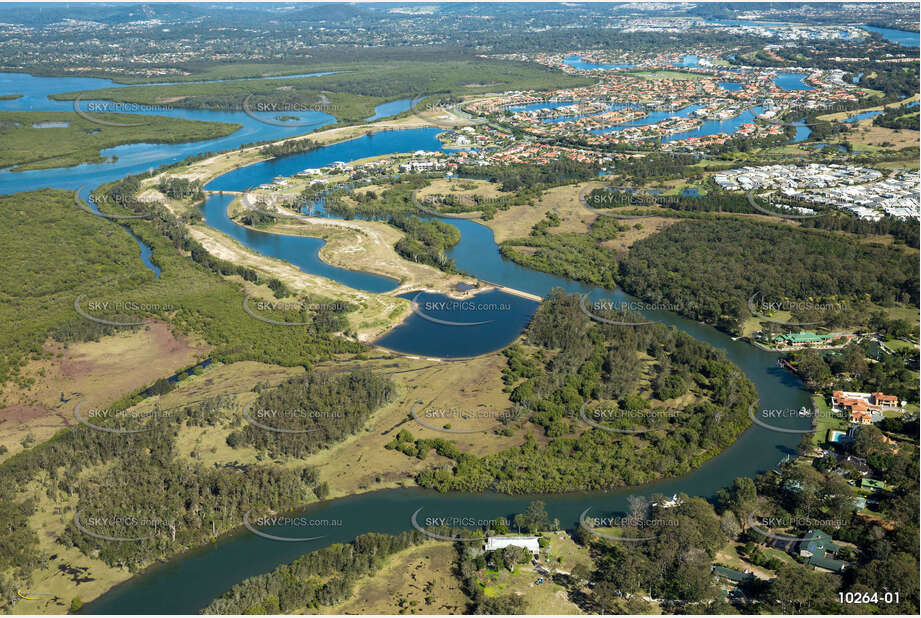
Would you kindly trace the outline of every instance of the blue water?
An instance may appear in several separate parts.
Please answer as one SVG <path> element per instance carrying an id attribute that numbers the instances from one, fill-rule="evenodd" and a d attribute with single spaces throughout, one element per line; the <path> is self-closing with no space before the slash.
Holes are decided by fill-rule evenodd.
<path id="1" fill-rule="evenodd" d="M 373 121 L 407 111 L 411 108 L 414 102 L 413 99 L 401 99 L 381 104 L 375 107 L 375 114 L 364 119 L 366 121 Z"/>
<path id="2" fill-rule="evenodd" d="M 521 511 L 531 497 L 440 495 L 413 489 L 379 492 L 311 505 L 307 510 L 313 517 L 342 519 L 347 525 L 315 544 L 275 543 L 246 534 L 233 535 L 149 571 L 116 588 L 85 609 L 85 613 L 193 613 L 242 578 L 268 570 L 307 551 L 337 541 L 346 541 L 366 531 L 397 532 L 409 529 L 409 515 L 422 504 L 433 511 L 466 512 L 488 518 Z M 626 490 L 547 498 L 547 510 L 569 528 L 587 505 L 627 512 L 627 495 L 684 492 L 708 497 L 740 476 L 751 476 L 774 467 L 780 458 L 793 452 L 799 437 L 754 427 L 743 434 L 732 447 L 686 477 Z M 45 186 L 75 189 L 84 185 L 86 192 L 102 183 L 196 153 L 240 143 L 305 133 L 303 127 L 277 127 L 257 122 L 238 112 L 229 114 L 245 127 L 228 138 L 184 146 L 127 146 L 109 150 L 120 157 L 117 162 L 35 172 L 0 172 L 0 192 L 11 193 Z M 496 320 L 490 331 L 474 337 L 476 326 L 427 328 L 430 322 L 415 315 L 389 335 L 404 351 L 444 356 L 476 353 L 497 349 L 516 336 L 538 304 L 504 292 L 492 291 L 475 296 L 477 303 L 506 303 L 510 309 L 481 312 L 479 317 Z M 209 190 L 239 190 L 311 167 L 387 153 L 442 149 L 435 137 L 440 128 L 382 133 L 229 172 L 209 183 Z M 448 253 L 461 269 L 481 278 L 545 297 L 554 286 L 616 301 L 629 300 L 623 293 L 604 290 L 528 269 L 502 259 L 489 228 L 470 221 L 443 219 L 461 231 L 461 242 Z M 764 408 L 797 408 L 808 403 L 808 396 L 795 376 L 776 367 L 777 354 L 764 352 L 703 325 L 667 312 L 649 311 L 643 315 L 674 326 L 721 349 L 755 382 Z M 269 255 L 277 255 L 305 269 L 315 269 L 359 289 L 393 288 L 393 280 L 323 265 L 316 253 L 322 241 L 305 237 L 284 237 L 249 231 L 225 220 L 229 195 L 217 195 L 204 205 L 206 222 Z M 54 108 L 45 96 L 48 92 L 107 87 L 106 80 L 66 78 L 40 93 L 41 78 L 29 78 L 12 85 L 3 85 L 0 92 L 30 93 L 27 100 Z M 470 312 L 434 312 L 433 317 L 454 316 L 465 322 Z M 213 121 L 218 112 L 191 112 Z M 791 419 L 787 426 L 804 426 L 804 419 Z M 442 301 L 448 297 L 432 295 L 421 298 Z"/>
<path id="3" fill-rule="evenodd" d="M 815 143 L 814 143 L 804 145 L 808 147 L 820 149 L 830 146 L 838 150 L 838 151 L 846 153 L 847 149 L 843 146 L 839 144 Z"/>
<path id="4" fill-rule="evenodd" d="M 378 492 L 315 504 L 306 509 L 311 517 L 340 519 L 347 523 L 315 544 L 278 544 L 246 534 L 232 535 L 147 572 L 110 591 L 84 610 L 88 613 L 193 613 L 240 579 L 267 571 L 307 551 L 370 531 L 397 532 L 409 529 L 409 515 L 422 504 L 431 512 L 468 512 L 488 519 L 522 510 L 531 497 L 444 495 L 412 489 Z M 627 511 L 627 495 L 684 492 L 708 497 L 740 476 L 750 476 L 771 469 L 783 455 L 793 453 L 799 437 L 753 427 L 742 435 L 733 446 L 686 477 L 625 490 L 546 498 L 549 513 L 570 528 L 587 505 L 601 510 Z M 413 354 L 468 355 L 500 348 L 518 334 L 537 304 L 497 290 L 476 295 L 476 303 L 506 303 L 510 310 L 492 310 L 472 316 L 497 320 L 491 331 L 474 336 L 476 326 L 430 328 L 430 322 L 414 316 L 383 340 Z M 378 134 L 230 172 L 209 183 L 209 189 L 239 190 L 311 167 L 387 153 L 440 149 L 436 128 Z M 470 221 L 443 219 L 461 231 L 461 242 L 448 253 L 460 268 L 480 278 L 544 296 L 554 287 L 618 301 L 629 299 L 623 293 L 607 291 L 528 269 L 502 259 L 489 228 Z M 795 376 L 776 367 L 777 354 L 761 351 L 698 323 L 666 312 L 643 312 L 650 319 L 661 320 L 719 348 L 757 385 L 763 407 L 797 408 L 808 403 L 808 396 Z M 267 254 L 280 256 L 304 269 L 325 268 L 315 254 L 320 245 L 305 237 L 283 237 L 248 231 L 226 220 L 227 195 L 210 199 L 204 207 L 206 222 Z M 89 165 L 66 171 L 42 171 L 47 181 L 72 188 L 101 182 Z M 387 279 L 327 267 L 329 275 L 350 285 L 372 287 Z M 20 191 L 37 182 L 25 174 L 6 174 L 4 188 Z M 436 317 L 454 316 L 465 322 L 470 312 L 435 312 Z M 440 295 L 423 296 L 423 300 L 448 300 Z M 803 426 L 803 419 L 792 419 L 789 424 Z M 276 130 L 263 124 L 264 135 Z"/>
<path id="5" fill-rule="evenodd" d="M 883 113 L 882 109 L 875 111 L 871 111 L 863 112 L 847 118 L 843 121 L 850 123 L 854 122 L 858 122 L 862 120 L 875 117 Z"/>
<path id="6" fill-rule="evenodd" d="M 880 34 L 888 41 L 907 47 L 921 47 L 921 33 L 917 32 L 913 32 L 870 26 L 862 26 L 862 28 L 868 31 Z"/>
<path id="7" fill-rule="evenodd" d="M 860 80 L 864 74 L 863 72 L 859 72 L 853 79 L 852 82 L 855 84 L 859 83 Z"/>
<path id="8" fill-rule="evenodd" d="M 634 68 L 637 65 L 631 64 L 600 64 L 584 62 L 579 55 L 574 55 L 563 58 L 563 63 L 569 66 L 582 70 L 593 70 L 598 69 L 603 70 L 626 69 Z"/>
<path id="9" fill-rule="evenodd" d="M 793 143 L 798 143 L 803 141 L 808 138 L 812 131 L 810 127 L 803 125 L 801 126 L 796 126 L 796 130 L 794 138 L 790 141 Z"/>
<path id="10" fill-rule="evenodd" d="M 242 191 L 253 186 L 269 182 L 276 176 L 289 176 L 308 168 L 318 168 L 326 166 L 337 161 L 347 162 L 357 159 L 388 154 L 412 152 L 417 150 L 434 151 L 442 151 L 443 147 L 436 137 L 444 129 L 434 128 L 417 129 L 394 131 L 385 131 L 324 147 L 313 151 L 261 162 L 231 171 L 209 182 L 204 188 L 213 191 Z"/>
<path id="11" fill-rule="evenodd" d="M 440 294 L 420 294 L 417 299 L 422 314 L 440 320 L 458 323 L 454 326 L 437 323 L 413 313 L 404 322 L 384 336 L 374 342 L 377 346 L 419 355 L 454 358 L 474 356 L 502 348 L 510 344 L 527 325 L 538 306 L 538 302 L 493 289 L 476 294 L 473 298 L 456 301 Z M 408 299 L 416 298 L 415 292 L 402 296 Z M 443 302 L 453 303 L 445 307 L 438 304 Z"/>
<path id="12" fill-rule="evenodd" d="M 586 114 L 579 114 L 567 116 L 562 116 L 554 118 L 547 118 L 542 120 L 543 122 L 552 123 L 558 123 L 574 121 L 583 118 L 598 116 L 610 111 L 629 108 L 635 108 L 639 106 L 632 104 L 615 103 L 609 105 L 603 110 Z"/>
<path id="13" fill-rule="evenodd" d="M 345 522 L 341 529 L 329 530 L 323 539 L 311 544 L 273 543 L 246 533 L 234 534 L 149 571 L 107 593 L 84 610 L 88 613 L 193 613 L 243 578 L 268 571 L 310 550 L 336 542 L 342 542 L 369 531 L 395 533 L 408 529 L 410 514 L 422 505 L 428 513 L 467 513 L 487 519 L 520 511 L 533 497 L 453 494 L 444 495 L 416 489 L 382 491 L 309 505 L 303 512 L 312 518 L 334 518 Z M 793 453 L 800 436 L 751 427 L 731 447 L 688 476 L 634 488 L 598 493 L 544 497 L 550 516 L 559 518 L 565 528 L 573 526 L 580 512 L 589 506 L 605 511 L 627 512 L 627 496 L 686 492 L 692 495 L 711 496 L 738 476 L 750 476 L 770 469 L 785 455 Z M 502 292 L 492 291 L 474 296 L 477 303 L 507 303 L 511 309 L 474 314 L 473 318 L 495 319 L 503 324 L 474 346 L 475 326 L 432 328 L 427 320 L 414 316 L 381 341 L 409 353 L 443 356 L 461 352 L 468 355 L 499 348 L 518 333 L 537 304 Z M 502 259 L 489 228 L 471 221 L 442 219 L 461 230 L 461 242 L 448 253 L 463 271 L 474 273 L 477 277 L 543 296 L 555 287 L 617 302 L 629 300 L 623 293 L 598 289 L 544 273 L 532 271 Z M 666 312 L 649 311 L 643 315 L 674 326 L 721 349 L 755 382 L 764 408 L 797 408 L 808 403 L 808 396 L 794 376 L 776 366 L 777 354 L 760 350 L 703 325 Z M 418 129 L 349 142 L 344 151 L 341 144 L 295 157 L 302 159 L 291 167 L 317 166 L 321 162 L 370 156 L 383 150 L 435 146 L 433 133 Z M 232 187 L 265 182 L 276 176 L 276 169 L 256 163 L 262 174 L 231 172 L 212 183 Z M 433 317 L 472 321 L 467 312 L 436 312 L 426 313 Z M 401 139 L 401 148 L 380 146 L 381 137 L 388 143 Z M 423 295 L 420 300 L 448 301 L 443 295 Z M 295 536 L 294 531 L 278 527 L 272 533 Z M 791 419 L 785 426 L 803 426 L 803 419 Z"/>
<path id="14" fill-rule="evenodd" d="M 803 81 L 805 74 L 797 73 L 778 73 L 776 78 L 773 81 L 775 85 L 784 90 L 790 91 L 797 90 L 810 90 L 814 89 Z"/>
<path id="15" fill-rule="evenodd" d="M 590 133 L 597 134 L 604 134 L 619 130 L 624 128 L 648 126 L 672 118 L 688 118 L 695 111 L 702 108 L 703 105 L 694 104 L 674 111 L 668 111 L 662 110 L 649 112 L 646 117 L 604 128 L 591 130 Z"/>
<path id="16" fill-rule="evenodd" d="M 907 108 L 917 107 L 921 101 L 921 100 L 917 100 L 903 106 Z"/>
<path id="17" fill-rule="evenodd" d="M 232 237 L 245 246 L 252 248 L 264 255 L 290 262 L 304 272 L 332 279 L 353 288 L 375 293 L 382 293 L 392 290 L 399 284 L 397 280 L 369 273 L 338 268 L 319 259 L 319 252 L 326 241 L 320 238 L 278 235 L 252 230 L 237 224 L 226 216 L 226 207 L 237 197 L 233 194 L 218 194 L 209 196 L 202 208 L 202 212 L 208 225 Z"/>
<path id="18" fill-rule="evenodd" d="M 743 85 L 739 83 L 735 82 L 728 82 L 722 81 L 717 84 L 726 90 L 731 91 L 740 91 L 743 89 Z"/>
<path id="19" fill-rule="evenodd" d="M 155 278 L 159 278 L 162 270 L 152 262 L 152 249 L 138 238 L 126 225 L 120 224 L 121 226 L 139 246 L 139 257 L 146 268 L 153 272 Z M 88 186 L 83 186 L 78 192 L 79 198 L 94 212 L 98 213 L 99 209 L 96 203 L 90 197 L 91 191 Z"/>
<path id="20" fill-rule="evenodd" d="M 696 129 L 689 131 L 674 134 L 663 139 L 663 141 L 668 142 L 694 137 L 713 135 L 719 133 L 734 133 L 741 125 L 754 122 L 757 114 L 760 114 L 764 109 L 760 107 L 755 107 L 750 110 L 744 111 L 737 116 L 733 118 L 722 120 L 709 120 L 705 121 Z"/>

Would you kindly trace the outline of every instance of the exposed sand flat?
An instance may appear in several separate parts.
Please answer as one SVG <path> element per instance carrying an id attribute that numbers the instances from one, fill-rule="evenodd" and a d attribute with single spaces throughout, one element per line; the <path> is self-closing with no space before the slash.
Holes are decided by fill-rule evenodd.
<path id="1" fill-rule="evenodd" d="M 458 283 L 466 279 L 460 275 L 447 273 L 428 265 L 406 260 L 397 253 L 394 246 L 405 234 L 392 226 L 380 221 L 344 220 L 297 215 L 285 210 L 285 219 L 260 230 L 275 234 L 324 238 L 327 242 L 320 251 L 320 257 L 327 263 L 344 268 L 372 273 L 394 278 L 401 282 L 398 288 L 389 294 L 399 294 L 415 289 L 427 289 L 446 293 L 452 291 Z M 275 194 L 268 197 L 273 201 L 266 206 L 274 211 L 280 198 L 293 197 Z M 234 201 L 228 210 L 233 213 L 241 207 L 241 201 Z"/>
<path id="2" fill-rule="evenodd" d="M 382 294 L 372 294 L 351 288 L 320 276 L 305 273 L 288 262 L 261 255 L 244 247 L 233 239 L 207 226 L 197 225 L 189 228 L 191 234 L 208 252 L 216 257 L 255 269 L 266 276 L 277 278 L 297 293 L 314 295 L 344 301 L 359 306 L 358 311 L 348 314 L 350 325 L 359 335 L 359 339 L 365 341 L 371 340 L 381 335 L 407 316 L 411 311 L 409 302 L 404 299 Z"/>

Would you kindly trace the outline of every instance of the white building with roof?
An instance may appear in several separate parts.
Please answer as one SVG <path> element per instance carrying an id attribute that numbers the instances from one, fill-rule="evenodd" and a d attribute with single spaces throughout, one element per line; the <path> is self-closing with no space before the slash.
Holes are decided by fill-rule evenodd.
<path id="1" fill-rule="evenodd" d="M 535 556 L 539 554 L 540 548 L 537 536 L 504 536 L 502 537 L 488 537 L 484 546 L 484 551 L 491 551 L 504 548 L 509 546 L 513 546 L 525 548 Z"/>

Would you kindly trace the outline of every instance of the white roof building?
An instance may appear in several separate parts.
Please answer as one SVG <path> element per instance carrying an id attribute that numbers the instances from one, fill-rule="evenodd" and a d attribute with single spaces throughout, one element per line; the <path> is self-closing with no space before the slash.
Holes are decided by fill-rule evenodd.
<path id="1" fill-rule="evenodd" d="M 504 548 L 510 546 L 515 546 L 525 548 L 535 555 L 539 553 L 540 548 L 537 536 L 509 536 L 507 537 L 488 537 L 484 546 L 484 551 L 491 551 Z"/>

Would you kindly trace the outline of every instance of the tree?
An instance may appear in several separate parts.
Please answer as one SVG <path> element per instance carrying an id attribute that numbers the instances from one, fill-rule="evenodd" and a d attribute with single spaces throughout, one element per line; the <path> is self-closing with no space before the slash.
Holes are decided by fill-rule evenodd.
<path id="1" fill-rule="evenodd" d="M 721 521 L 720 525 L 721 529 L 728 539 L 733 540 L 738 536 L 741 531 L 741 527 L 737 518 L 733 512 L 726 510 L 721 517 Z"/>
<path id="2" fill-rule="evenodd" d="M 549 517 L 545 509 L 545 502 L 538 500 L 530 503 L 524 513 L 517 514 L 514 519 L 515 525 L 532 533 L 542 530 L 546 530 L 550 528 L 550 522 Z"/>
<path id="3" fill-rule="evenodd" d="M 78 612 L 82 609 L 83 603 L 80 597 L 74 597 L 71 602 L 70 607 L 71 612 L 74 613 Z"/>

